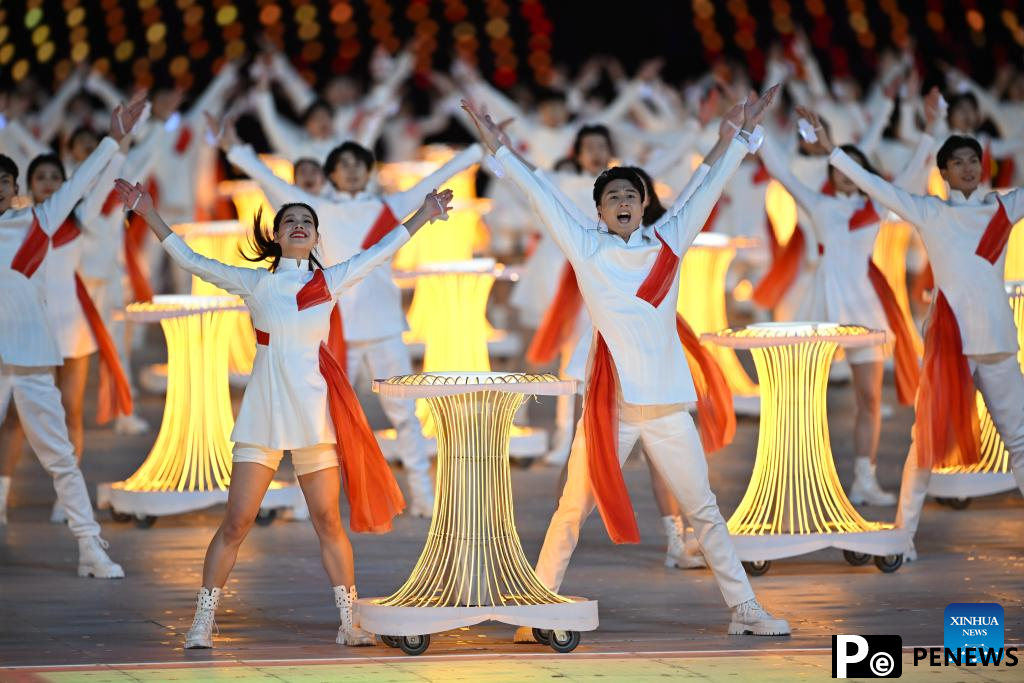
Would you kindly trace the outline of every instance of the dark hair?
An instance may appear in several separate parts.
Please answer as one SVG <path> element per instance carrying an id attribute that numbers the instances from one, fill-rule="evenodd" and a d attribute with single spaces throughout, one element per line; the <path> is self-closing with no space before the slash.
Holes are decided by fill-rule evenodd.
<path id="1" fill-rule="evenodd" d="M 12 176 L 13 181 L 17 182 L 19 173 L 18 167 L 15 161 L 6 155 L 0 154 L 0 174 L 8 174 Z"/>
<path id="2" fill-rule="evenodd" d="M 645 199 L 647 195 L 643 180 L 637 172 L 629 167 L 613 167 L 602 172 L 595 181 L 593 193 L 593 197 L 595 204 L 599 206 L 605 187 L 611 182 L 615 180 L 625 180 L 631 184 L 640 194 L 641 202 Z"/>
<path id="3" fill-rule="evenodd" d="M 333 116 L 333 111 L 330 104 L 325 99 L 317 98 L 312 101 L 303 111 L 300 117 L 300 121 L 303 126 L 307 124 L 309 120 L 315 112 L 321 109 L 325 110 L 329 116 Z"/>
<path id="4" fill-rule="evenodd" d="M 282 255 L 280 244 L 274 241 L 273 236 L 277 235 L 285 212 L 290 208 L 299 207 L 308 210 L 312 216 L 314 226 L 318 231 L 319 225 L 318 217 L 314 209 L 307 204 L 297 202 L 283 204 L 274 216 L 271 235 L 268 236 L 263 227 L 263 208 L 259 208 L 254 218 L 253 231 L 249 246 L 254 255 L 250 256 L 239 245 L 239 252 L 245 260 L 252 262 L 272 261 L 269 269 L 272 273 L 277 269 Z M 312 251 L 309 256 L 310 271 L 314 265 L 323 270 L 323 266 L 318 260 Z"/>
<path id="5" fill-rule="evenodd" d="M 565 103 L 567 99 L 565 93 L 556 89 L 541 86 L 537 88 L 535 101 L 538 105 L 547 102 L 552 102 Z"/>
<path id="6" fill-rule="evenodd" d="M 72 146 L 78 138 L 83 136 L 88 135 L 99 141 L 100 137 L 95 130 L 88 126 L 82 125 L 73 130 L 68 139 L 68 147 Z"/>
<path id="7" fill-rule="evenodd" d="M 301 165 L 312 165 L 322 172 L 323 172 L 323 168 L 319 162 L 315 159 L 310 157 L 303 157 L 296 160 L 293 164 L 293 169 L 297 169 Z"/>
<path id="8" fill-rule="evenodd" d="M 372 151 L 353 141 L 347 141 L 331 150 L 326 159 L 323 168 L 325 175 L 330 176 L 340 162 L 341 156 L 346 153 L 350 153 L 366 166 L 368 170 L 373 168 L 375 162 L 375 158 Z"/>
<path id="9" fill-rule="evenodd" d="M 639 167 L 624 167 L 634 172 L 642 179 L 647 190 L 647 196 L 650 198 L 642 219 L 644 225 L 652 225 L 666 213 L 667 209 L 661 202 L 654 189 L 654 181 L 645 170 Z"/>
<path id="10" fill-rule="evenodd" d="M 562 171 L 578 173 L 582 170 L 576 160 L 570 157 L 564 157 L 554 162 L 553 169 L 556 171 Z"/>
<path id="11" fill-rule="evenodd" d="M 960 149 L 968 148 L 975 152 L 980 160 L 983 156 L 982 147 L 978 141 L 972 137 L 953 135 L 948 138 L 942 145 L 938 151 L 936 157 L 936 164 L 940 170 L 944 170 L 951 159 L 954 153 Z"/>
<path id="12" fill-rule="evenodd" d="M 962 104 L 966 103 L 971 105 L 978 111 L 980 108 L 978 100 L 974 93 L 967 91 L 969 92 L 957 93 L 950 95 L 948 102 L 947 116 L 956 108 Z"/>
<path id="13" fill-rule="evenodd" d="M 583 125 L 577 133 L 573 145 L 573 155 L 578 158 L 583 139 L 589 136 L 602 136 L 606 141 L 610 150 L 614 151 L 614 146 L 609 128 L 602 124 Z"/>
<path id="14" fill-rule="evenodd" d="M 63 181 L 67 179 L 66 172 L 62 161 L 57 154 L 47 153 L 36 156 L 30 163 L 28 167 L 26 176 L 29 182 L 31 182 L 32 177 L 38 168 L 48 165 L 58 168 Z"/>

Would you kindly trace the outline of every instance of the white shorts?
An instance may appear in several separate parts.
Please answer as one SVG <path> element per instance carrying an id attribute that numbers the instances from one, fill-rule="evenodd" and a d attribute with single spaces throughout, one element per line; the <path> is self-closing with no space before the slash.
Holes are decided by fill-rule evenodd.
<path id="1" fill-rule="evenodd" d="M 338 458 L 334 444 L 319 444 L 314 446 L 290 450 L 292 462 L 296 475 L 301 476 L 339 465 Z M 272 449 L 249 444 L 236 443 L 233 450 L 233 463 L 248 462 L 257 463 L 276 471 L 282 459 L 284 451 L 279 449 Z"/>

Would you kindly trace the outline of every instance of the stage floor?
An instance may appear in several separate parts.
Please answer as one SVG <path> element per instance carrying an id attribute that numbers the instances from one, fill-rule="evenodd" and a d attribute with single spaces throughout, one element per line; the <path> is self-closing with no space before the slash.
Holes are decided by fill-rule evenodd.
<path id="1" fill-rule="evenodd" d="M 10 523 L 0 537 L 0 667 L 44 666 L 48 669 L 0 670 L 0 681 L 240 680 L 335 681 L 360 680 L 581 680 L 599 675 L 636 681 L 689 675 L 715 681 L 736 674 L 760 681 L 828 678 L 832 634 L 899 634 L 905 647 L 942 645 L 944 607 L 951 602 L 996 602 L 1005 606 L 1007 644 L 1024 640 L 1024 547 L 1021 540 L 1024 501 L 1017 492 L 974 500 L 967 510 L 957 511 L 928 502 L 917 543 L 922 560 L 885 575 L 872 566 L 850 567 L 836 549 L 774 562 L 769 574 L 751 580 L 765 606 L 790 620 L 795 635 L 789 638 L 728 637 L 728 613 L 708 570 L 671 571 L 663 566 L 664 542 L 644 460 L 635 456 L 625 470 L 644 537 L 639 545 L 614 547 L 596 515 L 587 522 L 562 591 L 599 600 L 601 624 L 572 655 L 557 656 L 541 645 L 513 645 L 511 627 L 487 625 L 435 635 L 428 653 L 417 660 L 385 647 L 345 648 L 334 644 L 338 618 L 310 524 L 278 520 L 268 527 L 256 527 L 242 550 L 218 619 L 220 634 L 214 650 L 183 652 L 181 640 L 191 621 L 205 547 L 223 508 L 161 519 L 150 530 L 114 522 L 99 512 L 113 557 L 124 565 L 128 578 L 119 582 L 75 578 L 76 544 L 68 532 L 46 521 L 55 494 L 35 458 L 25 455 L 19 465 L 11 499 Z M 417 560 L 429 522 L 402 518 L 387 536 L 353 536 L 361 595 L 386 595 L 399 586 Z M 539 466 L 513 472 L 517 527 L 529 560 L 535 560 L 558 490 L 559 471 Z M 84 471 L 93 493 L 98 482 L 121 480 L 141 463 L 154 436 L 124 437 L 89 428 Z M 737 506 L 752 467 L 758 422 L 743 420 L 734 445 L 711 458 L 711 481 L 726 517 Z M 911 412 L 899 406 L 883 427 L 879 477 L 885 488 L 895 490 L 909 439 Z M 831 430 L 841 478 L 848 484 L 852 478 L 851 389 L 842 385 L 833 389 L 830 404 Z M 549 426 L 554 404 L 548 400 L 528 405 L 539 426 Z M 141 413 L 155 425 L 161 416 L 162 396 L 142 399 Z M 971 667 L 971 680 L 1017 675 L 1016 670 Z M 892 520 L 896 510 L 864 508 L 866 519 Z M 907 668 L 903 677 L 941 674 L 941 669 Z M 371 396 L 371 422 L 384 424 Z M 887 386 L 886 401 L 896 400 Z"/>

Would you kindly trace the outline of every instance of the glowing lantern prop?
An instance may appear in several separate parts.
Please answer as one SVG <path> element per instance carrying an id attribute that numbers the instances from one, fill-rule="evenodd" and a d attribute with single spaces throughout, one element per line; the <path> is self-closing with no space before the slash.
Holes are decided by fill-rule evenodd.
<path id="1" fill-rule="evenodd" d="M 726 312 L 726 275 L 738 248 L 749 244 L 748 240 L 731 239 L 723 235 L 712 233 L 700 233 L 684 256 L 680 270 L 680 284 L 677 310 L 698 335 L 727 328 L 728 324 Z M 733 393 L 736 410 L 744 414 L 757 415 L 759 400 L 758 388 L 743 368 L 734 350 L 730 347 L 713 345 L 710 350 L 721 369 Z"/>
<path id="2" fill-rule="evenodd" d="M 977 392 L 977 402 L 981 432 L 981 457 L 976 465 L 939 468 L 933 469 L 928 490 L 929 495 L 950 500 L 951 504 L 959 508 L 967 498 L 999 493 L 1016 489 L 1017 485 L 1009 465 L 1009 454 L 1004 443 L 998 433 L 980 392 Z M 1018 333 L 1018 345 L 1022 349 L 1018 354 L 1018 360 L 1024 373 L 1024 281 L 1006 283 L 1006 288 Z M 1015 233 L 1022 234 L 1018 228 Z"/>
<path id="3" fill-rule="evenodd" d="M 363 627 L 388 638 L 407 637 L 402 647 L 415 643 L 425 649 L 431 633 L 492 620 L 538 628 L 579 631 L 597 628 L 597 602 L 557 595 L 541 583 L 524 555 L 514 522 L 509 453 L 513 416 L 529 395 L 553 395 L 574 393 L 576 382 L 547 375 L 460 372 L 411 375 L 374 381 L 374 390 L 387 397 L 425 399 L 438 429 L 438 449 L 436 499 L 430 528 L 422 554 L 405 584 L 389 597 L 357 600 L 356 609 Z"/>
<path id="4" fill-rule="evenodd" d="M 738 553 L 750 573 L 759 574 L 767 570 L 770 560 L 807 553 L 830 546 L 846 549 L 848 561 L 874 555 L 879 568 L 889 572 L 899 567 L 907 540 L 904 533 L 890 524 L 865 521 L 853 506 L 841 485 L 831 453 L 826 410 L 826 394 L 830 364 L 838 349 L 883 344 L 886 334 L 861 327 L 823 323 L 765 323 L 703 336 L 704 340 L 752 352 L 761 390 L 760 428 L 755 464 L 748 490 L 727 524 Z"/>
<path id="5" fill-rule="evenodd" d="M 168 353 L 168 382 L 165 409 L 158 436 L 148 456 L 136 472 L 124 481 L 98 485 L 98 506 L 142 518 L 181 513 L 226 502 L 232 467 L 230 433 L 234 425 L 228 385 L 228 342 L 234 315 L 246 308 L 236 297 L 169 295 L 155 297 L 152 303 L 133 303 L 126 308 L 126 319 L 138 323 L 160 322 L 166 338 Z M 271 509 L 292 506 L 296 488 L 275 482 L 264 499 L 264 508 Z"/>
<path id="6" fill-rule="evenodd" d="M 176 225 L 174 230 L 182 235 L 188 244 L 195 252 L 230 265 L 257 268 L 258 264 L 248 261 L 241 256 L 240 248 L 251 254 L 247 241 L 252 229 L 237 221 L 214 221 L 199 223 Z M 230 375 L 247 377 L 251 371 L 256 349 L 254 329 L 247 309 L 227 316 L 231 319 L 229 333 L 228 361 Z M 191 293 L 195 296 L 227 296 L 225 291 L 193 275 Z"/>

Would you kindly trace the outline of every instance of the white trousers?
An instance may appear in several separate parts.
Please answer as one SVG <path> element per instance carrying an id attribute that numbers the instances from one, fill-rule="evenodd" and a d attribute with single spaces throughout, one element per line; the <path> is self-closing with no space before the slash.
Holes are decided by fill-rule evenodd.
<path id="1" fill-rule="evenodd" d="M 1019 488 L 1024 494 L 1024 377 L 1015 354 L 997 362 L 980 362 L 969 359 L 972 372 L 977 389 L 981 392 L 994 424 L 1009 453 L 1010 466 Z M 918 467 L 916 445 L 912 440 L 903 472 L 896 525 L 906 530 L 911 541 L 917 531 L 932 471 Z"/>
<path id="2" fill-rule="evenodd" d="M 728 606 L 733 607 L 753 598 L 754 594 L 736 553 L 726 525 L 710 487 L 706 460 L 696 427 L 691 416 L 682 404 L 644 406 L 619 402 L 619 451 L 620 465 L 625 462 L 637 441 L 641 442 L 652 465 L 665 480 L 693 527 L 698 541 Z M 567 481 L 546 534 L 536 570 L 541 581 L 554 591 L 559 589 L 572 554 L 578 542 L 581 526 L 596 505 L 590 483 L 583 420 L 579 421 L 569 460 Z"/>
<path id="3" fill-rule="evenodd" d="M 347 342 L 347 359 L 349 379 L 354 388 L 363 381 L 388 378 L 394 376 L 412 374 L 412 369 L 408 350 L 399 335 L 382 339 L 362 342 Z M 429 473 L 430 467 L 427 451 L 427 444 L 422 432 L 422 426 L 416 415 L 415 400 L 390 398 L 379 396 L 383 410 L 397 433 L 396 443 L 403 466 L 410 473 Z"/>
<path id="4" fill-rule="evenodd" d="M 95 518 L 86 485 L 68 435 L 60 393 L 55 384 L 52 368 L 30 368 L 0 364 L 0 421 L 5 416 L 12 397 L 28 442 L 45 470 L 52 477 L 58 500 L 68 516 L 70 530 L 77 537 L 97 536 L 102 531 Z"/>

